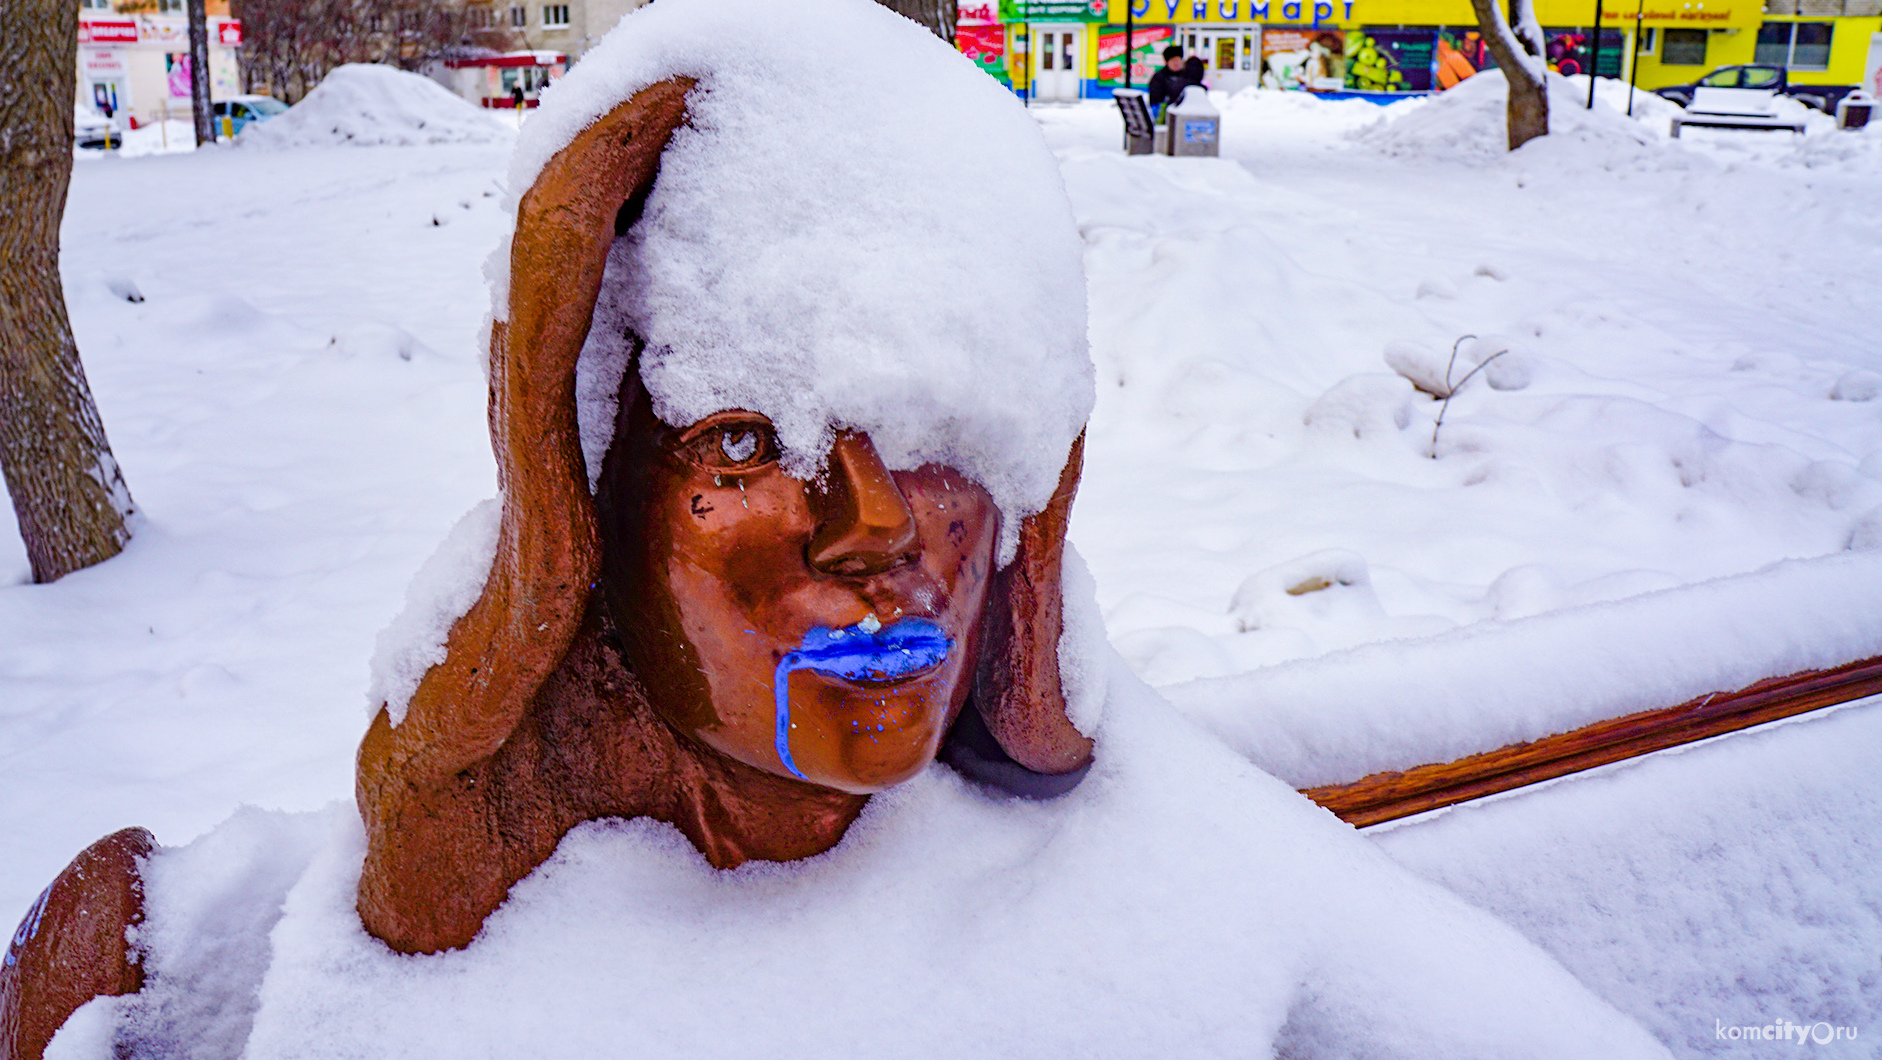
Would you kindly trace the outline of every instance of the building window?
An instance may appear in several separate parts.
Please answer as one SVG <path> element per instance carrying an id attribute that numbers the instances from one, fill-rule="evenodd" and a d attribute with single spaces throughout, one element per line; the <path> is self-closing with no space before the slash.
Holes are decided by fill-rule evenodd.
<path id="1" fill-rule="evenodd" d="M 466 9 L 467 27 L 473 30 L 483 30 L 490 29 L 494 22 L 493 12 L 490 7 L 478 6 L 471 6 Z"/>
<path id="2" fill-rule="evenodd" d="M 527 11 L 525 7 L 521 6 L 512 6 L 509 13 L 511 27 L 524 28 L 527 24 Z"/>
<path id="3" fill-rule="evenodd" d="M 1789 65 L 1793 68 L 1805 70 L 1828 70 L 1833 23 L 1796 23 Z"/>
<path id="4" fill-rule="evenodd" d="M 1758 32 L 1754 54 L 1754 63 L 1788 66 L 1793 23 L 1767 22 L 1762 25 Z"/>
<path id="5" fill-rule="evenodd" d="M 1827 70 L 1829 65 L 1833 24 L 1812 22 L 1767 22 L 1762 25 L 1758 33 L 1754 56 L 1754 62 L 1805 70 Z"/>
<path id="6" fill-rule="evenodd" d="M 111 11 L 110 0 L 80 0 L 79 5 L 81 10 Z"/>
<path id="7" fill-rule="evenodd" d="M 1705 65 L 1708 31 L 1701 29 L 1669 29 L 1664 33 L 1665 43 L 1662 59 L 1663 65 Z"/>
<path id="8" fill-rule="evenodd" d="M 570 9 L 568 4 L 549 4 L 542 7 L 542 25 L 546 28 L 565 28 L 569 25 L 570 19 L 569 15 Z"/>

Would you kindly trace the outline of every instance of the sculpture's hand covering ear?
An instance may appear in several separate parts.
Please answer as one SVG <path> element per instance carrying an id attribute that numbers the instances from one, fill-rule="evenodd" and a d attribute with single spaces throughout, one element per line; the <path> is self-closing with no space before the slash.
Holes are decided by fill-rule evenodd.
<path id="1" fill-rule="evenodd" d="M 677 822 L 716 863 L 808 855 L 835 841 L 869 792 L 941 755 L 978 781 L 1037 798 L 1068 791 L 1092 760 L 1092 742 L 1069 721 L 1060 669 L 1062 551 L 1091 394 L 1079 243 L 1050 153 L 1008 92 L 930 39 L 906 38 L 906 90 L 883 84 L 870 99 L 830 99 L 815 66 L 729 48 L 761 14 L 746 0 L 648 7 L 584 59 L 527 125 L 514 167 L 517 225 L 499 274 L 490 351 L 490 421 L 502 488 L 501 526 L 488 581 L 407 703 L 389 695 L 361 750 L 357 792 L 370 840 L 359 905 L 370 929 L 401 949 L 459 945 L 569 828 L 592 817 L 649 815 Z M 903 618 L 938 629 L 946 660 L 893 688 L 824 674 L 786 679 L 803 637 Z M 894 553 L 857 565 L 818 557 L 857 515 L 850 498 L 872 481 L 908 527 Z M 694 438 L 733 411 L 743 419 L 732 463 L 700 464 Z M 736 607 L 699 618 L 699 567 Z M 793 14 L 826 21 L 838 41 L 846 5 Z M 711 499 L 735 486 L 738 521 Z"/>

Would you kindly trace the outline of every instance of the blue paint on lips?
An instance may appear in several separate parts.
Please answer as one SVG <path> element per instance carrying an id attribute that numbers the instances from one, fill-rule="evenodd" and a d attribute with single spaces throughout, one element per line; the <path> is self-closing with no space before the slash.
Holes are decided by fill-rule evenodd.
<path id="1" fill-rule="evenodd" d="M 953 643 L 938 624 L 926 619 L 909 617 L 871 631 L 859 625 L 835 629 L 820 627 L 812 629 L 798 648 L 783 655 L 774 674 L 775 745 L 780 761 L 798 779 L 808 779 L 795 765 L 789 746 L 790 727 L 788 677 L 797 670 L 807 670 L 852 680 L 893 680 L 943 662 Z"/>

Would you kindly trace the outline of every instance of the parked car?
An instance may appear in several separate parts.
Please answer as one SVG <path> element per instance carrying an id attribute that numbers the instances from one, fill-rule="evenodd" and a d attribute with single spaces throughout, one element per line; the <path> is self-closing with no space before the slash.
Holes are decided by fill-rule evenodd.
<path id="1" fill-rule="evenodd" d="M 213 116 L 218 136 L 222 135 L 222 119 L 228 117 L 232 124 L 231 132 L 238 135 L 248 123 L 268 120 L 287 111 L 288 105 L 264 95 L 244 94 L 213 102 Z"/>
<path id="2" fill-rule="evenodd" d="M 96 110 L 81 105 L 74 108 L 74 144 L 82 148 L 105 148 L 108 139 L 113 146 L 121 146 L 123 141 L 122 127 L 115 119 L 106 117 Z"/>
<path id="3" fill-rule="evenodd" d="M 1826 113 L 1834 114 L 1838 101 L 1859 86 L 1853 85 L 1797 85 L 1789 83 L 1785 66 L 1766 64 L 1741 64 L 1721 67 L 1693 83 L 1665 87 L 1654 90 L 1657 94 L 1683 107 L 1691 107 L 1697 88 L 1748 89 L 1769 90 L 1789 96 Z"/>

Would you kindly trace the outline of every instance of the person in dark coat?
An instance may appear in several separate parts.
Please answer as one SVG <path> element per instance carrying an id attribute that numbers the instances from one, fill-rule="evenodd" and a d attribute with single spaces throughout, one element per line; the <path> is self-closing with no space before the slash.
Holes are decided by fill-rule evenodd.
<path id="1" fill-rule="evenodd" d="M 1174 102 L 1180 102 L 1184 89 L 1191 85 L 1204 86 L 1206 74 L 1206 66 L 1203 59 L 1197 56 L 1191 56 L 1185 60 L 1182 71 L 1183 87 L 1176 90 Z"/>
<path id="2" fill-rule="evenodd" d="M 1187 85 L 1182 49 L 1173 45 L 1165 49 L 1163 53 L 1165 64 L 1151 76 L 1148 86 L 1148 103 L 1154 109 L 1179 101 L 1183 90 Z"/>

